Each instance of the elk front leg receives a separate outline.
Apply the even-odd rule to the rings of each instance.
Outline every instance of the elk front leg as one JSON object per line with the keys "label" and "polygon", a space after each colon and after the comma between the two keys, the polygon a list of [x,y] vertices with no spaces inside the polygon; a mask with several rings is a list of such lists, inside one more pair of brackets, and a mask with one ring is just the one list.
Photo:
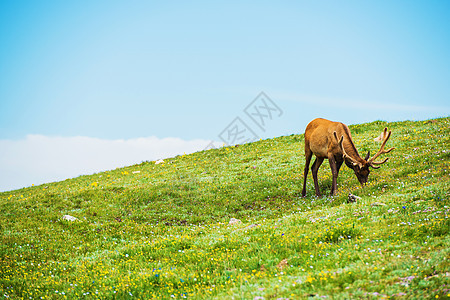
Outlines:
{"label": "elk front leg", "polygon": [[330,193],[330,196],[335,196],[337,192],[337,179],[339,171],[339,169],[342,163],[339,164],[339,168],[338,169],[338,164],[335,159],[334,155],[330,154],[328,158],[330,166],[332,173],[332,185]]}
{"label": "elk front leg", "polygon": [[314,181],[316,196],[321,197],[321,195],[319,187],[317,173],[318,175],[318,170],[324,159],[325,158],[319,158],[317,157],[314,162],[311,169]]}
{"label": "elk front leg", "polygon": [[341,167],[343,163],[343,160],[340,160],[336,159],[337,173],[338,176],[339,174],[339,172]]}

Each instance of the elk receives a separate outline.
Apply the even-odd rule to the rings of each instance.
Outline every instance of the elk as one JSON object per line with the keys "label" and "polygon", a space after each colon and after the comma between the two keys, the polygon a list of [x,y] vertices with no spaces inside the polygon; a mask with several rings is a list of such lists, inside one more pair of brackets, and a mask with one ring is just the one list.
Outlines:
{"label": "elk", "polygon": [[311,169],[315,188],[316,196],[321,196],[317,176],[319,168],[325,159],[328,159],[332,173],[332,185],[330,195],[333,196],[337,194],[337,178],[343,162],[351,169],[353,170],[359,182],[363,185],[367,182],[370,171],[369,167],[377,169],[389,159],[387,158],[381,161],[375,161],[380,155],[388,153],[396,148],[384,149],[385,145],[390,137],[391,133],[387,128],[384,128],[382,145],[380,149],[374,156],[370,158],[370,150],[367,154],[365,158],[361,158],[353,142],[349,128],[344,123],[330,121],[322,118],[317,118],[310,122],[306,127],[304,136],[305,140],[305,155],[306,161],[304,171],[304,180],[302,193],[302,197],[306,197],[306,183],[309,166],[313,153],[316,157]]}

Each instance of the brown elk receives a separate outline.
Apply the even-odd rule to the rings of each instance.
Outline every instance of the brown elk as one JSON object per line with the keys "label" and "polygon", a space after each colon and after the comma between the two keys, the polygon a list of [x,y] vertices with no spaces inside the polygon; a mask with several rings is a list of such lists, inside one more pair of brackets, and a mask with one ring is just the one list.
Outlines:
{"label": "brown elk", "polygon": [[304,198],[306,194],[306,183],[309,166],[313,153],[316,157],[311,169],[315,188],[316,196],[321,196],[318,183],[317,173],[324,159],[328,159],[332,172],[332,185],[330,195],[336,195],[337,191],[337,178],[343,162],[351,169],[353,170],[359,182],[363,185],[367,182],[370,171],[369,167],[376,169],[380,168],[380,165],[386,162],[388,157],[381,161],[374,161],[382,154],[388,153],[395,148],[384,150],[385,145],[391,135],[391,131],[387,132],[387,128],[384,129],[383,140],[380,150],[374,156],[370,158],[370,150],[367,154],[365,158],[361,158],[353,142],[349,128],[344,123],[330,121],[325,119],[318,118],[310,122],[305,129],[305,155],[306,161],[304,171],[304,180],[302,194]]}

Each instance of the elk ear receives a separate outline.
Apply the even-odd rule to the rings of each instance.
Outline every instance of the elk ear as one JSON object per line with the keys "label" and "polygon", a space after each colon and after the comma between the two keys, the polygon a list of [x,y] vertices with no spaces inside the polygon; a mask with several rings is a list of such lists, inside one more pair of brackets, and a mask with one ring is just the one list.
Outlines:
{"label": "elk ear", "polygon": [[369,150],[365,158],[366,162],[369,158],[370,156],[370,151]]}

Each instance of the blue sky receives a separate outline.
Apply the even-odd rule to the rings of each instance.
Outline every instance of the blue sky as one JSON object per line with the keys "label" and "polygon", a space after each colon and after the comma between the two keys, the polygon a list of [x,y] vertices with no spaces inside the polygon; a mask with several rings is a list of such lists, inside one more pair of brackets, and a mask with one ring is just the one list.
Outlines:
{"label": "blue sky", "polygon": [[[450,1],[280,1],[228,2],[195,1],[190,3],[177,1],[0,1],[0,142],[8,162],[19,161],[28,153],[17,154],[12,149],[32,135],[52,139],[60,138],[86,137],[106,141],[129,141],[145,137],[178,138],[184,141],[220,141],[218,136],[236,117],[240,117],[262,138],[303,132],[307,123],[314,118],[323,117],[349,124],[379,120],[424,119],[450,115],[450,22],[448,16]],[[263,91],[284,113],[268,123],[264,131],[253,124],[243,111]],[[32,171],[23,169],[16,177],[21,182],[4,188],[31,185],[20,175]],[[3,168],[0,160],[0,170],[7,173],[14,169],[14,162]],[[35,169],[34,183],[46,182]],[[181,142],[178,152],[185,148]],[[58,178],[80,174],[71,173]],[[55,163],[55,168],[66,166]]]}

